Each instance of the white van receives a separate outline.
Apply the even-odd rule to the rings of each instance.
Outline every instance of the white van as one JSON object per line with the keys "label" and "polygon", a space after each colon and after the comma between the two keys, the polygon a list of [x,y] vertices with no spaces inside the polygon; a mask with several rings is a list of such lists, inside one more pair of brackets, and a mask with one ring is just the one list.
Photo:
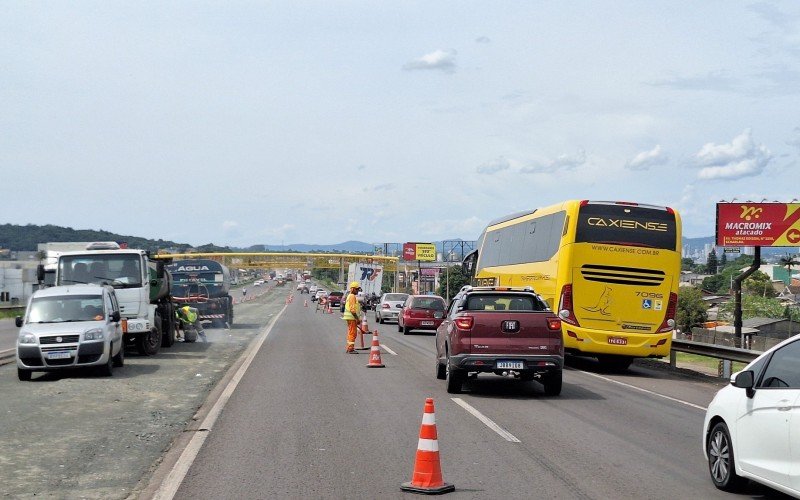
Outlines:
{"label": "white van", "polygon": [[123,367],[124,357],[123,332],[120,321],[120,310],[114,290],[111,286],[78,284],[80,285],[57,286],[36,291],[29,300],[25,316],[16,318],[16,324],[20,329],[16,347],[18,378],[23,381],[30,380],[34,371],[49,371],[81,367],[96,366],[103,375],[111,376],[113,367]]}

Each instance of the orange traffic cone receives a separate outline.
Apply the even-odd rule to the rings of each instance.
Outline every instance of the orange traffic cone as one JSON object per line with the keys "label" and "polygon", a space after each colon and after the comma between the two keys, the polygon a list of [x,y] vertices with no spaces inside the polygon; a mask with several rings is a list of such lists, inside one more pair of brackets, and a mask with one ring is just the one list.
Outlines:
{"label": "orange traffic cone", "polygon": [[358,329],[358,334],[360,341],[360,348],[357,348],[357,350],[368,350],[372,348],[368,347],[365,347],[364,340],[364,335],[369,333],[367,321],[365,317],[362,320],[360,325]]}
{"label": "orange traffic cone", "polygon": [[454,485],[443,482],[440,463],[437,432],[435,422],[434,402],[432,398],[426,398],[422,423],[420,431],[412,481],[401,484],[401,490],[417,493],[428,494],[440,494],[455,491]]}
{"label": "orange traffic cone", "polygon": [[369,362],[366,366],[372,368],[385,367],[381,359],[380,346],[376,329],[372,337],[372,343]]}

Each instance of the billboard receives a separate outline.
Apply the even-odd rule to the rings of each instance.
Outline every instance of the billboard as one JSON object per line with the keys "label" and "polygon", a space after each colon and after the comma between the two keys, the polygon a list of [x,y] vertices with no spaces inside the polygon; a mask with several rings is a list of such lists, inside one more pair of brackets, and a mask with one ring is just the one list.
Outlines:
{"label": "billboard", "polygon": [[794,247],[800,246],[800,203],[717,203],[716,246],[731,247],[754,246]]}
{"label": "billboard", "polygon": [[416,243],[411,242],[403,244],[403,260],[435,261],[436,261],[436,248],[434,244],[430,243]]}

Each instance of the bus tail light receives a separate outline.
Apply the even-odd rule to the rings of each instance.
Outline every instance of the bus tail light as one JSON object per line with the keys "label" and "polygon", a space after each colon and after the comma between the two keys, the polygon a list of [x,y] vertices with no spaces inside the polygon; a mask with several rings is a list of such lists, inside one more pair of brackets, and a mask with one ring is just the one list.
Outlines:
{"label": "bus tail light", "polygon": [[664,320],[658,330],[658,333],[662,333],[669,332],[673,330],[675,326],[675,320],[678,298],[676,293],[670,293],[668,305]]}
{"label": "bus tail light", "polygon": [[474,318],[470,316],[464,316],[462,317],[458,317],[453,321],[458,329],[464,331],[468,331],[472,329],[474,322]]}
{"label": "bus tail light", "polygon": [[572,284],[565,284],[562,288],[559,304],[559,311],[558,315],[561,320],[569,324],[576,326],[580,326],[578,321],[574,314],[573,307]]}

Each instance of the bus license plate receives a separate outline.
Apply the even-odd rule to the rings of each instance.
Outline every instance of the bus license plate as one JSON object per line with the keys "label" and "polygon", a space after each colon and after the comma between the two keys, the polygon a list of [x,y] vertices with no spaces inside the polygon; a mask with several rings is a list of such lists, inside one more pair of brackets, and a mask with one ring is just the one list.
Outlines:
{"label": "bus license plate", "polygon": [[67,359],[71,358],[71,353],[69,352],[52,352],[48,353],[47,357],[52,360],[57,359]]}
{"label": "bus license plate", "polygon": [[608,339],[608,343],[610,344],[619,345],[627,345],[627,338],[619,337],[609,337]]}
{"label": "bus license plate", "polygon": [[434,321],[421,321],[421,326],[432,326],[434,325]]}
{"label": "bus license plate", "polygon": [[524,363],[521,361],[497,361],[497,369],[524,369]]}

